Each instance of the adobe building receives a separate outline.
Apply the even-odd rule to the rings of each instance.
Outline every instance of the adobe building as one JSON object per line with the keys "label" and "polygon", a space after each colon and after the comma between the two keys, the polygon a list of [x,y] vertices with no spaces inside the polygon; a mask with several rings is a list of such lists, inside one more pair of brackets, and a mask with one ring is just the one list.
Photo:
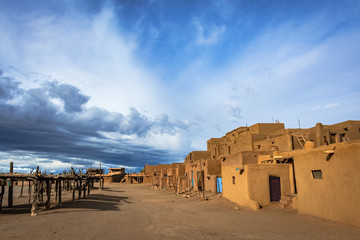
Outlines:
{"label": "adobe building", "polygon": [[125,168],[109,168],[109,173],[105,175],[104,176],[104,182],[110,183],[113,182],[121,182],[125,175]]}
{"label": "adobe building", "polygon": [[185,159],[184,163],[190,163],[195,162],[202,159],[210,159],[210,151],[194,151],[190,153],[189,153]]}
{"label": "adobe building", "polygon": [[[293,158],[295,165],[295,170],[297,194],[297,203],[298,213],[311,215],[356,226],[360,226],[360,174],[360,140],[337,143],[316,147],[314,143],[307,144],[305,149],[289,152],[282,153],[284,158]],[[350,129],[347,136],[356,136],[352,134]],[[343,134],[341,131],[337,134]],[[339,142],[342,139],[338,138]]]}
{"label": "adobe building", "polygon": [[[228,154],[221,157],[223,192],[224,197],[240,205],[256,209],[268,205],[272,202],[280,202],[280,206],[296,208],[300,212],[359,226],[359,220],[355,220],[360,212],[360,208],[356,205],[359,201],[360,197],[358,189],[360,177],[357,173],[359,171],[360,145],[356,139],[360,139],[360,121],[348,121],[332,125],[323,125],[319,123],[314,128],[304,129],[282,129],[281,124],[275,125],[274,132],[269,128],[272,124],[255,124],[247,129],[239,128],[226,135]],[[324,177],[323,171],[326,171],[327,180],[317,180]],[[249,144],[249,139],[253,139],[252,150]],[[341,149],[335,158],[335,149]],[[248,140],[240,140],[243,134]],[[332,165],[330,159],[336,159]],[[254,131],[255,126],[258,131]]]}
{"label": "adobe building", "polygon": [[307,129],[286,129],[283,123],[260,123],[247,127],[240,127],[229,132],[220,138],[212,138],[207,141],[207,151],[192,151],[185,159],[184,164],[168,165],[161,170],[153,169],[153,183],[157,186],[166,186],[179,192],[194,191],[222,192],[224,197],[237,204],[255,209],[275,203],[284,208],[297,208],[299,213],[308,214],[353,225],[360,226],[360,209],[359,205],[360,193],[360,138],[360,121],[346,121],[332,125],[324,125],[319,123],[314,127]]}

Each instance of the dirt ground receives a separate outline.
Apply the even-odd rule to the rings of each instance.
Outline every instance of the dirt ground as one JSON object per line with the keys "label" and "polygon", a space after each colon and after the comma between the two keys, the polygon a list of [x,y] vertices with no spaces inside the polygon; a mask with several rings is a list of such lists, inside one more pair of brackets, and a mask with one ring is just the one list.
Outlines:
{"label": "dirt ground", "polygon": [[[73,204],[70,200],[70,194],[65,195],[63,205],[60,209],[54,205],[51,210],[42,211],[35,217],[30,217],[30,206],[27,198],[16,198],[19,194],[19,186],[15,190],[15,209],[9,209],[5,207],[0,213],[0,239],[100,239],[254,239],[360,239],[360,228],[333,222],[306,215],[298,215],[295,210],[288,209],[282,210],[275,205],[255,211],[245,208],[235,209],[235,205],[224,199],[213,196],[208,201],[204,201],[197,197],[185,198],[176,195],[172,192],[151,189],[150,185],[106,184],[104,191],[97,190],[92,192],[91,196],[85,199],[79,199]],[[4,206],[8,202],[4,198]]]}

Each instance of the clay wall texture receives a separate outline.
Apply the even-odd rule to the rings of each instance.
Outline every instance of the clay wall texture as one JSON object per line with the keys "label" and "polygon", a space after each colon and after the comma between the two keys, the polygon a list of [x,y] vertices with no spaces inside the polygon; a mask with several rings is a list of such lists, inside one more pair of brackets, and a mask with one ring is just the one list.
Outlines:
{"label": "clay wall texture", "polygon": [[[224,166],[222,167],[223,179],[223,196],[229,200],[242,206],[249,207],[253,209],[257,209],[261,206],[265,206],[270,204],[270,199],[269,176],[280,177],[281,195],[291,194],[291,185],[292,183],[289,177],[291,165],[289,164],[263,165],[253,164],[248,165],[242,165]],[[242,174],[239,173],[243,170]]]}
{"label": "clay wall texture", "polygon": [[194,151],[190,153],[189,153],[187,157],[185,158],[185,162],[193,162],[203,159],[210,159],[210,156],[211,152],[209,151]]}
{"label": "clay wall texture", "polygon": [[[306,151],[298,151],[294,152],[295,171],[297,187],[298,201],[298,209],[299,213],[312,215],[353,225],[360,226],[360,174],[360,140],[352,143],[346,143],[336,144],[335,153],[328,161],[326,159],[328,155],[323,152],[331,146],[326,146]],[[312,170],[322,170],[322,179],[313,179]]]}
{"label": "clay wall texture", "polygon": [[171,164],[161,164],[157,165],[145,165],[144,168],[144,174],[147,175],[153,175],[153,174],[155,170],[160,171],[164,168],[171,167]]}

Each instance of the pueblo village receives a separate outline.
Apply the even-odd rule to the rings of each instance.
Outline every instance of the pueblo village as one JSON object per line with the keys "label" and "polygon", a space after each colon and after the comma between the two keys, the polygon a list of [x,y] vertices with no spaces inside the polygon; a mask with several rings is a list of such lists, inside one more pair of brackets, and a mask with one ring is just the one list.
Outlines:
{"label": "pueblo village", "polygon": [[0,240],[102,240],[163,240],[283,240],[360,240],[360,0],[352,0],[55,0],[0,0]]}
{"label": "pueblo village", "polygon": [[[190,197],[199,202],[205,202],[204,208],[212,209],[211,199],[221,199],[221,204],[233,205],[235,210],[254,211],[267,211],[273,209],[278,212],[287,212],[309,215],[347,225],[360,227],[359,208],[360,191],[358,187],[360,183],[359,166],[360,152],[360,121],[347,121],[332,125],[325,125],[318,123],[311,129],[286,129],[283,123],[260,123],[247,127],[240,127],[227,133],[222,138],[210,138],[206,143],[207,151],[191,151],[181,163],[146,165],[140,173],[126,173],[125,168],[110,168],[108,174],[104,174],[104,168],[88,168],[86,172],[71,170],[70,172],[56,175],[43,173],[38,170],[29,174],[21,174],[12,172],[0,174],[1,183],[0,204],[2,212],[16,214],[20,211],[39,218],[49,210],[63,206],[63,195],[70,195],[68,201],[73,202],[75,209],[77,200],[93,199],[91,194],[95,189],[97,198],[101,193],[115,189],[134,191],[143,191],[143,188],[129,188],[129,186],[146,186],[157,192],[167,191],[186,203]],[[29,204],[23,204],[19,210],[14,204],[14,186],[20,191],[18,198],[27,198]],[[175,201],[167,210],[169,214],[177,208]],[[7,203],[3,202],[5,191],[7,195]],[[122,215],[121,211],[116,214]],[[169,235],[174,237],[179,235]]]}

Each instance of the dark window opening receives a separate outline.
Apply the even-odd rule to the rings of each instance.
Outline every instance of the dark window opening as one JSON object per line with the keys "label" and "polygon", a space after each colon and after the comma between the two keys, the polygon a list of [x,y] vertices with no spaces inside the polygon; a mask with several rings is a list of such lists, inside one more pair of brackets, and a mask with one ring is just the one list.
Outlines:
{"label": "dark window opening", "polygon": [[239,173],[241,174],[239,175],[242,175],[244,171],[244,169],[240,169]]}
{"label": "dark window opening", "polygon": [[235,184],[235,176],[232,176],[232,183]]}
{"label": "dark window opening", "polygon": [[261,145],[257,145],[257,149],[260,149],[261,147]]}
{"label": "dark window opening", "polygon": [[343,130],[348,131],[348,128],[346,127],[343,128],[345,129]]}
{"label": "dark window opening", "polygon": [[335,133],[331,133],[330,136],[330,144],[336,143],[336,134]]}
{"label": "dark window opening", "polygon": [[323,178],[322,175],[322,171],[320,170],[312,170],[312,175],[314,179],[322,179]]}
{"label": "dark window opening", "polygon": [[231,153],[230,146],[228,146],[228,154],[230,154]]}

